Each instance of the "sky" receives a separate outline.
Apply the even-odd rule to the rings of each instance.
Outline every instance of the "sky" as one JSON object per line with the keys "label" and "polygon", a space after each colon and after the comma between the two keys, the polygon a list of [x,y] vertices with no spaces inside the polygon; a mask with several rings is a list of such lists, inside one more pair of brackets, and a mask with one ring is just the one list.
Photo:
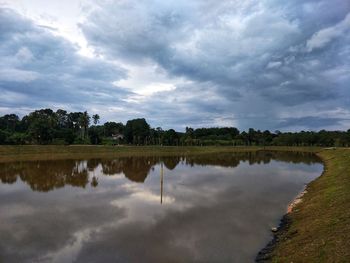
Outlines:
{"label": "sky", "polygon": [[152,127],[174,128],[182,132],[185,128],[234,126],[244,131],[249,128],[288,131],[313,130],[346,130],[350,128],[350,0],[245,0],[218,1],[214,0],[45,0],[0,0],[0,115],[15,113],[21,116],[40,108],[64,109],[68,111],[87,111],[101,116],[101,122],[110,121],[123,122],[135,118],[146,118]]}

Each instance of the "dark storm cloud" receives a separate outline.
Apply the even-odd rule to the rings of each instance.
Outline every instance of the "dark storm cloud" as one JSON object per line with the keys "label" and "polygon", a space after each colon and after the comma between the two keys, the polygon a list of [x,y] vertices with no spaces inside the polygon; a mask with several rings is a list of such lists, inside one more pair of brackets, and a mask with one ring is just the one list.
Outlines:
{"label": "dark storm cloud", "polygon": [[281,121],[280,125],[278,125],[282,128],[298,127],[300,129],[306,128],[311,126],[312,127],[316,129],[320,129],[324,127],[331,126],[335,126],[342,122],[343,121],[348,121],[348,119],[336,118],[332,118],[312,117],[303,117],[299,118],[289,118],[285,120]]}
{"label": "dark storm cloud", "polygon": [[[248,99],[236,99],[253,95],[260,106],[264,104],[271,109],[277,125],[279,112],[288,112],[289,108],[294,106],[307,107],[306,103],[324,104],[323,112],[339,106],[349,111],[347,98],[350,94],[346,88],[349,84],[349,77],[340,76],[335,71],[333,75],[327,73],[338,68],[340,74],[345,71],[349,73],[349,46],[350,10],[350,2],[342,0],[331,1],[295,1],[291,2],[271,1],[190,1],[168,2],[155,1],[124,1],[117,3],[105,1],[90,14],[86,22],[80,25],[90,44],[104,54],[129,61],[150,59],[165,69],[170,75],[185,77],[193,82],[192,87],[187,87],[198,96],[189,102],[194,112],[203,111],[203,116],[208,113],[217,112],[217,116],[227,116],[230,111],[238,115],[250,115],[262,110],[251,103],[249,111],[242,106]],[[197,87],[204,84],[218,96],[233,101],[223,113],[204,101]],[[264,126],[264,118],[250,125]],[[210,106],[204,112],[202,106],[206,104]],[[170,94],[176,97],[176,90]],[[305,107],[306,112],[312,110]]]}
{"label": "dark storm cloud", "polygon": [[[8,9],[2,9],[0,17],[0,92],[4,94],[0,106],[8,108],[24,107],[33,108],[55,104],[77,108],[104,108],[102,115],[109,119],[125,120],[136,117],[146,117],[153,126],[163,126],[181,129],[187,126],[211,126],[234,125],[242,129],[253,127],[261,129],[281,128],[281,119],[297,117],[322,117],[330,120],[323,127],[344,129],[350,124],[346,119],[338,121],[332,113],[339,110],[346,116],[350,115],[350,33],[350,2],[345,0],[287,1],[268,0],[264,1],[196,1],[162,1],[158,0],[144,1],[98,1],[89,7],[84,20],[79,25],[90,47],[101,57],[88,58],[77,55],[77,47],[53,33],[51,29],[42,27]],[[133,78],[126,69],[130,66],[155,65],[177,89],[146,96],[133,95],[128,89],[115,87],[112,83],[123,79],[128,80]],[[321,128],[310,121],[308,129]],[[120,111],[113,110],[116,105]]]}
{"label": "dark storm cloud", "polygon": [[98,58],[87,58],[78,55],[76,47],[68,41],[54,35],[47,29],[37,26],[30,20],[9,9],[0,8],[0,91],[3,97],[0,106],[12,108],[24,107],[35,108],[62,104],[69,108],[86,109],[91,103],[120,103],[122,98],[128,95],[128,93],[114,86],[112,82],[126,76],[122,68]]}

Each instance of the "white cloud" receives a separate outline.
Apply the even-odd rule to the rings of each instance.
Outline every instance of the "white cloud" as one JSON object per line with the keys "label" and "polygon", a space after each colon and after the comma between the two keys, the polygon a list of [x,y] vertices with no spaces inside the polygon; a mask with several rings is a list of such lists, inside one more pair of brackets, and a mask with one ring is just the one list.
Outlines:
{"label": "white cloud", "polygon": [[185,80],[181,78],[172,77],[168,76],[167,72],[163,69],[157,64],[149,61],[139,64],[123,64],[123,65],[127,71],[127,77],[115,82],[114,85],[123,88],[130,90],[142,96],[149,96],[155,93],[163,91],[168,91],[176,89],[176,86],[183,84]]}
{"label": "white cloud", "polygon": [[271,69],[280,67],[282,64],[280,61],[277,61],[273,62],[269,62],[267,66],[267,69]]}
{"label": "white cloud", "polygon": [[350,30],[350,12],[342,21],[335,25],[330,27],[325,28],[313,34],[313,35],[308,41],[307,39],[306,47],[308,52],[310,52],[316,49],[322,48],[336,38],[348,33],[347,32]]}
{"label": "white cloud", "polygon": [[23,63],[30,62],[34,57],[31,51],[26,47],[21,47],[18,51],[15,56],[17,60],[21,63]]}
{"label": "white cloud", "polygon": [[94,57],[94,50],[90,47],[89,47],[87,42],[77,24],[84,18],[84,11],[88,10],[88,6],[93,5],[93,1],[87,0],[70,0],[50,1],[49,4],[47,0],[1,0],[0,5],[12,8],[21,14],[35,21],[36,25],[44,27],[50,30],[54,34],[58,36],[63,37],[76,44],[79,49],[79,54],[89,57]]}

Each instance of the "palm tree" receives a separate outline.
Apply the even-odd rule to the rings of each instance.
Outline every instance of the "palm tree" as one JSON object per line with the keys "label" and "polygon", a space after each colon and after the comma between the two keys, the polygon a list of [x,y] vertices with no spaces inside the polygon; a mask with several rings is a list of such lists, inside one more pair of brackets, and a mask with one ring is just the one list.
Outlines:
{"label": "palm tree", "polygon": [[90,123],[90,117],[87,112],[86,110],[80,117],[79,119],[79,123],[82,129],[82,138],[85,139],[85,136]]}
{"label": "palm tree", "polygon": [[99,124],[100,116],[97,114],[96,114],[92,116],[94,125],[97,125],[98,122]]}

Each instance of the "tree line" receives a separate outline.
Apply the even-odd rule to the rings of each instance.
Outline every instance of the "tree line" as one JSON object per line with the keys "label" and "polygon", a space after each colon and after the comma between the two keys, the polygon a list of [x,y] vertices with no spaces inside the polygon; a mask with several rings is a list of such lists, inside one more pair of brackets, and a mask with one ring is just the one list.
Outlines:
{"label": "tree line", "polygon": [[317,132],[313,131],[285,132],[276,131],[272,132],[267,130],[262,131],[251,128],[247,131],[240,131],[234,127],[223,127],[201,128],[194,129],[187,126],[185,132],[178,132],[173,129],[164,130],[160,127],[152,128],[143,117],[141,118],[129,120],[124,124],[120,122],[107,122],[100,125],[100,116],[97,114],[90,115],[87,111],[83,112],[68,112],[61,109],[54,111],[51,109],[41,109],[30,113],[22,118],[15,114],[7,114],[0,117],[0,144],[16,145],[21,144],[93,144],[113,145],[116,144],[139,145],[191,146],[204,146],[211,145],[234,146],[267,146],[271,145],[282,146],[341,146],[345,147],[350,146],[350,129],[346,131],[331,131],[321,130]]}

